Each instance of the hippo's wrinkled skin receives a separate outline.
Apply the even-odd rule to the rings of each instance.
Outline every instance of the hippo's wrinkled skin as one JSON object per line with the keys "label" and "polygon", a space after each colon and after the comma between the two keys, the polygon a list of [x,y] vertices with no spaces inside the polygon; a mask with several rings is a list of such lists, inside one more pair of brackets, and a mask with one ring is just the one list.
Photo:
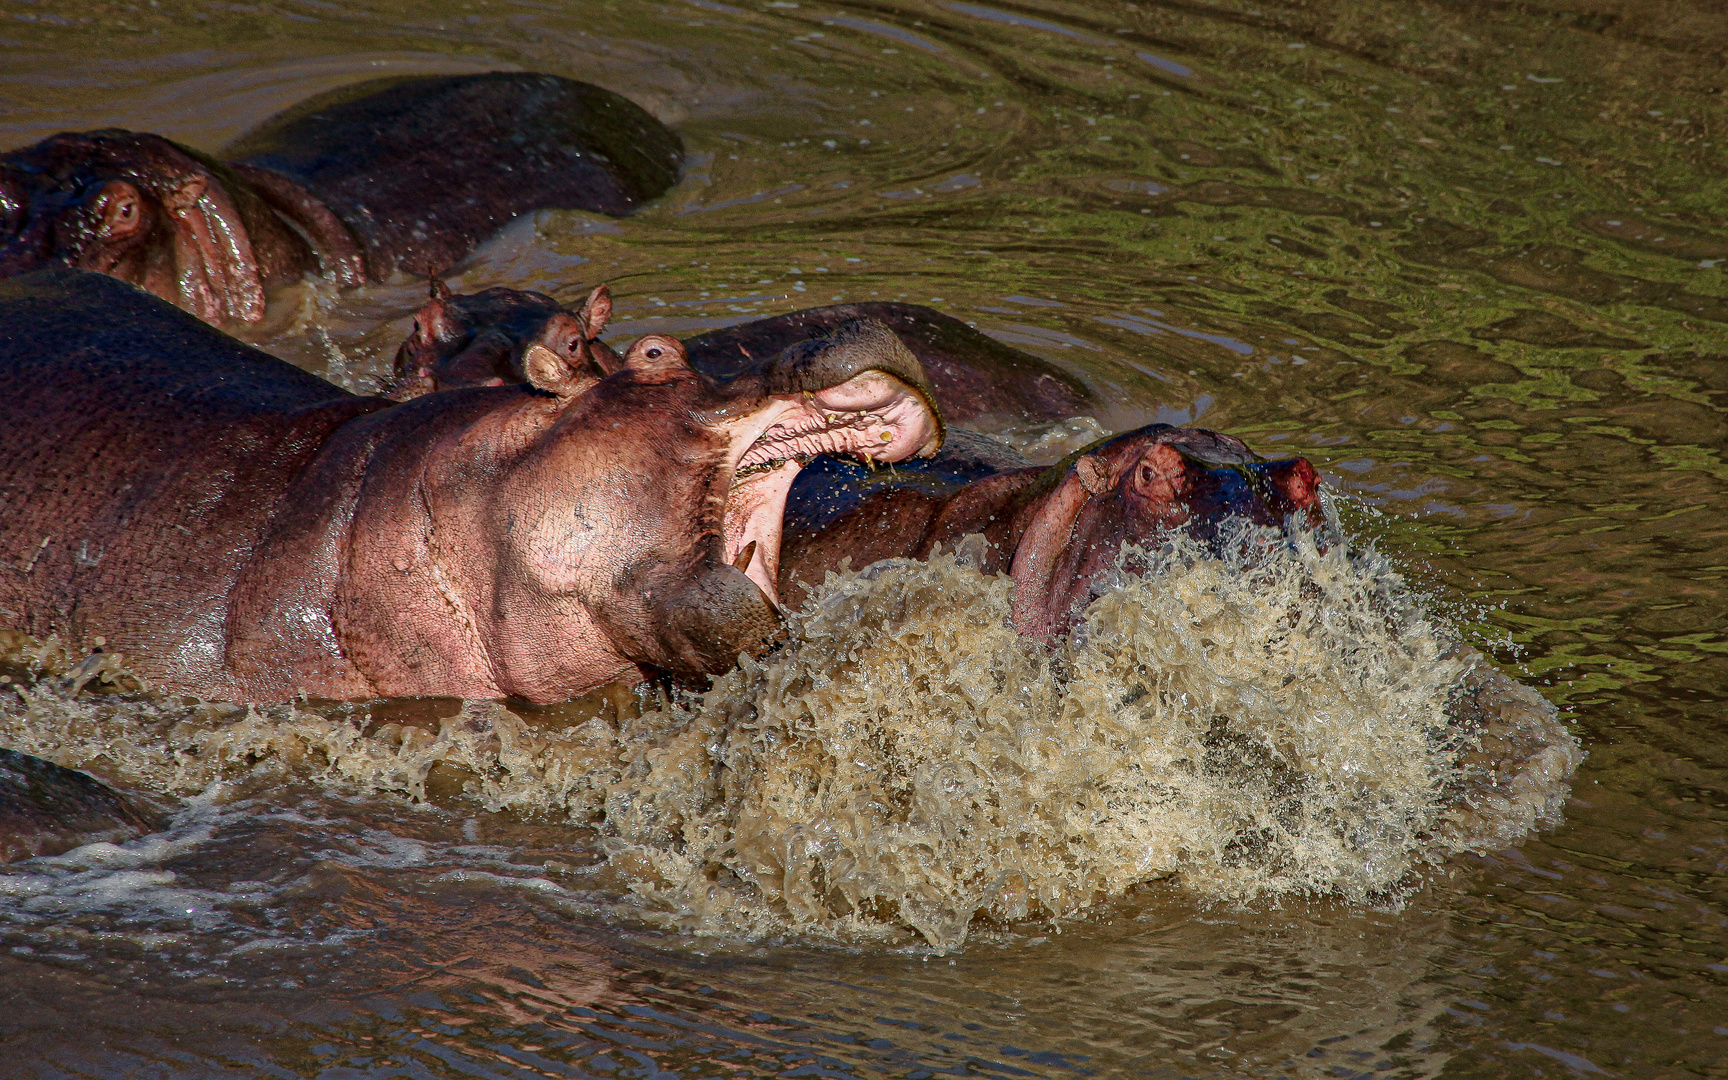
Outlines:
{"label": "hippo's wrinkled skin", "polygon": [[0,864],[33,857],[58,854],[86,844],[98,842],[121,843],[153,830],[144,813],[116,792],[86,774],[8,749],[0,749]]}
{"label": "hippo's wrinkled skin", "polygon": [[[888,325],[920,361],[934,385],[938,405],[946,419],[960,424],[991,416],[1037,422],[1096,412],[1097,401],[1082,383],[1053,365],[996,341],[955,318],[921,305],[871,302],[802,310],[701,334],[684,341],[693,365],[707,374],[725,378],[757,361],[853,319],[866,318]],[[521,381],[521,354],[535,343],[555,340],[584,313],[564,309],[543,294],[495,288],[480,294],[440,298],[435,285],[433,299],[416,317],[414,364],[397,358],[397,396],[496,381]],[[419,328],[455,321],[462,331],[428,339]],[[493,344],[481,351],[469,343],[486,336]],[[595,358],[603,369],[607,354],[598,351]]]}
{"label": "hippo's wrinkled skin", "polygon": [[100,634],[138,676],[165,689],[235,700],[431,695],[559,700],[608,681],[662,671],[682,678],[722,670],[778,633],[775,591],[784,496],[803,459],[830,451],[889,461],[935,452],[943,436],[921,368],[884,326],[857,322],[720,382],[690,369],[676,340],[651,335],[634,343],[617,372],[581,389],[531,365],[531,384],[451,390],[400,403],[355,396],[238,342],[126,283],[82,271],[52,270],[0,283],[0,611],[15,628],[87,649]]}
{"label": "hippo's wrinkled skin", "polygon": [[316,271],[343,285],[387,278],[398,270],[424,275],[442,272],[510,218],[536,208],[569,208],[623,215],[672,186],[682,165],[678,138],[637,105],[598,87],[539,73],[495,73],[480,75],[399,78],[360,83],[321,95],[267,121],[226,149],[223,163],[154,135],[116,130],[61,134],[0,156],[0,278],[56,265],[91,269],[130,281],[213,323],[258,321],[265,312],[265,288]]}
{"label": "hippo's wrinkled skin", "polygon": [[1067,630],[1104,572],[1115,565],[1124,544],[1153,542],[1160,532],[1181,528],[1201,539],[1213,538],[1226,520],[1243,519],[1262,525],[1320,525],[1319,478],[1305,458],[1265,462],[1238,439],[1206,430],[1157,424],[1101,440],[1051,467],[1015,467],[1015,453],[983,436],[954,431],[945,450],[929,461],[889,470],[870,470],[828,460],[800,475],[788,500],[780,566],[780,594],[794,598],[799,583],[815,584],[847,558],[855,569],[889,557],[928,558],[938,543],[951,552],[967,534],[981,534],[986,542],[978,567],[985,573],[1008,572],[1015,581],[1013,620],[1020,632],[1047,639]]}

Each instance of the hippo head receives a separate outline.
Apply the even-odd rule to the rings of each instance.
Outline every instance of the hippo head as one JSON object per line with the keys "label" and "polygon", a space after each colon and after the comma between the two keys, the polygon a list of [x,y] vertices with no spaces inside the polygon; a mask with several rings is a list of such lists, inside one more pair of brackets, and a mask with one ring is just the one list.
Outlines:
{"label": "hippo head", "polygon": [[[616,371],[591,385],[547,360],[527,364],[528,385],[457,389],[404,402],[380,417],[401,432],[354,518],[346,595],[336,603],[343,648],[379,693],[416,693],[431,683],[474,696],[513,695],[537,701],[559,700],[609,680],[657,671],[688,679],[730,668],[741,652],[760,653],[779,632],[777,573],[785,501],[792,479],[810,456],[831,452],[886,462],[935,453],[944,434],[923,369],[889,329],[861,320],[721,380],[693,370],[678,340],[652,334],[633,342]],[[421,582],[419,599],[403,599],[407,581]]]}
{"label": "hippo head", "polygon": [[220,178],[225,168],[157,136],[116,130],[59,134],[32,146],[0,156],[0,278],[56,265],[93,270],[126,280],[164,297],[209,322],[259,320],[265,308],[263,284],[245,225],[229,189]]}
{"label": "hippo head", "polygon": [[605,284],[594,288],[579,311],[567,310],[554,299],[538,292],[496,287],[474,294],[456,295],[441,281],[433,278],[429,301],[416,313],[413,330],[397,351],[388,398],[404,401],[437,390],[530,381],[529,366],[582,383],[581,389],[620,369],[620,358],[598,339],[611,314],[611,295]]}
{"label": "hippo head", "polygon": [[1238,439],[1215,432],[1156,424],[1098,442],[1051,468],[1042,479],[1014,553],[1010,572],[1015,582],[1013,621],[1021,632],[1047,639],[1067,629],[1105,572],[1116,565],[1124,544],[1153,544],[1162,535],[1179,529],[1202,541],[1218,540],[1222,525],[1236,519],[1274,527],[1293,521],[1312,528],[1323,523],[1318,474],[1304,458],[1265,462]]}

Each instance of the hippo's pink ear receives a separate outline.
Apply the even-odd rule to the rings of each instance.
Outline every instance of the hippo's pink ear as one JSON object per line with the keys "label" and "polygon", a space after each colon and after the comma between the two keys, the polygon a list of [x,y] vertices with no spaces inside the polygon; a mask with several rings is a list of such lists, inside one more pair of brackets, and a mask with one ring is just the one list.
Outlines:
{"label": "hippo's pink ear", "polygon": [[591,291],[584,304],[581,314],[587,330],[586,336],[590,339],[598,337],[609,320],[612,312],[612,300],[608,285],[600,284]]}
{"label": "hippo's pink ear", "polygon": [[588,341],[583,336],[579,319],[560,312],[549,321],[542,334],[542,341],[530,345],[522,355],[522,371],[528,382],[537,389],[565,399],[579,395],[597,382],[605,373],[599,364],[590,359]]}

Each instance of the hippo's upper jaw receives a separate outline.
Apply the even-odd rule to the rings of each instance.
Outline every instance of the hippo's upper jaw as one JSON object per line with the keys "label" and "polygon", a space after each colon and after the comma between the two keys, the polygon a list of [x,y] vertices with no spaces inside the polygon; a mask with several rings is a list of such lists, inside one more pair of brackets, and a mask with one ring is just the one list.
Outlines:
{"label": "hippo's upper jaw", "polygon": [[[936,453],[942,438],[941,420],[917,379],[893,350],[900,343],[880,324],[844,324],[835,336],[874,325],[885,332],[879,356],[863,351],[848,364],[801,376],[797,389],[772,396],[773,405],[733,424],[727,463],[733,478],[727,496],[724,530],[726,562],[744,571],[778,607],[777,583],[782,527],[788,491],[800,468],[817,454],[851,455],[870,462],[893,462]],[[890,374],[883,366],[898,368],[901,374]],[[834,338],[817,340],[831,345]]]}

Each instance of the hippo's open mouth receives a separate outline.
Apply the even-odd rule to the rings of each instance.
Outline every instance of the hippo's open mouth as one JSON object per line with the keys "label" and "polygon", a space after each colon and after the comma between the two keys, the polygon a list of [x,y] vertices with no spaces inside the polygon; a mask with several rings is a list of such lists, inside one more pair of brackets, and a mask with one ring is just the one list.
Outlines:
{"label": "hippo's open mouth", "polygon": [[739,423],[728,453],[732,474],[724,512],[725,560],[747,574],[778,608],[780,602],[776,586],[784,511],[790,486],[802,466],[821,453],[851,455],[867,461],[888,462],[934,453],[940,442],[941,425],[923,394],[897,377],[869,369],[831,388],[773,397],[772,403]]}

